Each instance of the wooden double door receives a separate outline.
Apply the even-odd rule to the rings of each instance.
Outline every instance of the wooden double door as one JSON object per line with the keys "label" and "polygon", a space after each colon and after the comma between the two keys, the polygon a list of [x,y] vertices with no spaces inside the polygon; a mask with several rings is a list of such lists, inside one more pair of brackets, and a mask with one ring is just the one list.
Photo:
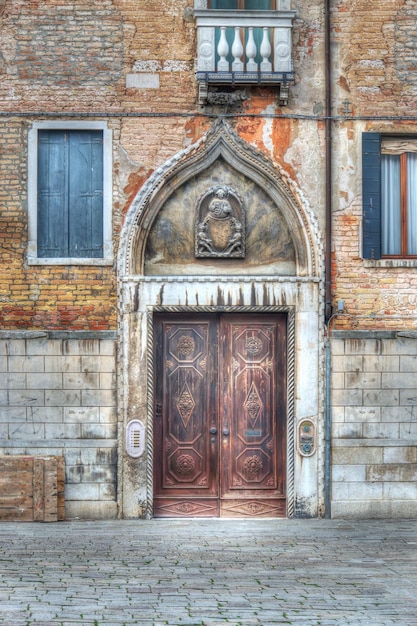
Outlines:
{"label": "wooden double door", "polygon": [[264,314],[181,315],[172,314],[156,316],[155,323],[154,507],[154,517],[218,517],[284,517],[286,511],[286,316]]}

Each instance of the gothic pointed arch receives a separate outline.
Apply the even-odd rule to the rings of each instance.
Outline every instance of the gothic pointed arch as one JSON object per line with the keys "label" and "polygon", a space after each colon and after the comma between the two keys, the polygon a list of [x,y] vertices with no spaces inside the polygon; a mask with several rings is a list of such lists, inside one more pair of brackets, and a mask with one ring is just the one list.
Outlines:
{"label": "gothic pointed arch", "polygon": [[[258,190],[259,204],[271,204],[276,212],[276,219],[284,225],[291,243],[294,270],[285,273],[303,277],[320,278],[322,274],[322,240],[316,217],[299,191],[283,170],[277,167],[263,154],[242,140],[224,119],[215,123],[211,131],[196,143],[176,155],[155,171],[138,193],[128,211],[121,235],[118,260],[120,278],[147,274],[146,261],[148,241],[152,236],[153,228],[155,241],[159,238],[155,233],[158,216],[169,203],[175,194],[182,194],[179,201],[190,203],[186,214],[182,213],[178,219],[183,222],[193,222],[190,232],[195,232],[196,213],[193,207],[200,206],[197,196],[216,194],[216,189],[231,189],[230,197],[239,197],[239,193],[231,185],[224,185],[219,172],[228,170],[229,182],[235,176],[248,181],[248,185]],[[258,206],[257,213],[249,214],[247,229],[256,222],[261,213]],[[243,213],[246,201],[255,202],[248,192],[243,194],[241,205]],[[195,250],[195,242],[184,247],[184,256]],[[207,181],[203,178],[210,171],[213,180]],[[206,188],[210,190],[201,193]]]}

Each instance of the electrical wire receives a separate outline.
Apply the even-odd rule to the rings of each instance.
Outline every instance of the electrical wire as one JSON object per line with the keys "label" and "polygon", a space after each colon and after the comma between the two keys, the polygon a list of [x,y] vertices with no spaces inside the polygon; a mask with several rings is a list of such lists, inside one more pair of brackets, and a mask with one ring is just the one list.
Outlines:
{"label": "electrical wire", "polygon": [[417,122],[417,116],[384,115],[380,116],[364,115],[314,115],[282,113],[251,113],[247,112],[225,113],[216,113],[192,111],[188,112],[155,112],[97,111],[93,112],[89,111],[58,111],[54,112],[50,111],[0,111],[0,117],[32,118],[37,117],[70,118],[74,117],[79,118],[99,117],[110,118],[186,118],[229,119],[249,118],[260,119],[288,119],[317,121],[322,122],[328,120],[336,122],[367,121],[413,121]]}

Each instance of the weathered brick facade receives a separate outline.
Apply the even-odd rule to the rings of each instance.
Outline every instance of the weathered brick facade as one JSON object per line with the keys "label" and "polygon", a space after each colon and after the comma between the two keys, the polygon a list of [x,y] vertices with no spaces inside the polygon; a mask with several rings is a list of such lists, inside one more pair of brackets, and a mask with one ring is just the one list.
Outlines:
{"label": "weathered brick facade", "polygon": [[[278,1],[273,6],[292,22],[291,60],[295,74],[286,101],[277,87],[267,85],[212,89],[213,103],[202,103],[195,71],[199,53],[196,15],[207,5],[198,0],[171,0],[165,3],[118,0],[63,2],[56,0],[0,0],[0,334],[2,384],[0,388],[0,453],[65,455],[67,514],[71,517],[137,517],[151,514],[152,421],[150,395],[153,374],[149,322],[159,306],[191,310],[264,312],[272,307],[294,317],[293,365],[289,368],[288,515],[333,516],[414,516],[415,432],[414,426],[417,301],[417,259],[362,259],[362,132],[413,136],[417,129],[416,113],[417,9],[409,0]],[[31,260],[28,249],[31,225],[29,132],[40,122],[68,125],[102,122],[111,133],[111,252],[100,261],[57,263]],[[262,241],[250,243],[253,256],[246,266],[215,260],[210,271],[200,272],[196,259],[178,254],[178,266],[158,276],[164,243],[180,250],[192,230],[178,223],[174,234],[166,228],[181,213],[174,199],[190,202],[189,225],[201,190],[222,182],[220,163],[226,162],[224,179],[241,186],[248,198],[271,198],[292,233],[297,258],[294,270],[257,270],[253,257],[262,266]],[[146,426],[147,449],[139,459],[127,456],[125,430],[129,420],[140,418]],[[314,455],[302,455],[298,446],[298,426],[305,419],[311,420],[317,434]],[[148,241],[161,241],[160,258],[154,249],[156,269],[150,269]],[[255,200],[248,229],[248,238],[263,215]],[[332,430],[332,475],[326,473],[328,456],[326,428]],[[326,56],[326,10],[330,11],[330,60]],[[325,304],[328,295],[334,310],[330,320],[325,321]],[[331,160],[331,179],[326,179],[326,158]],[[326,249],[326,229],[331,228],[331,247]],[[326,360],[326,338],[331,346],[331,358]]]}
{"label": "weathered brick facade", "polygon": [[[338,10],[333,13],[335,61],[335,95],[338,99],[337,114],[343,115],[343,99],[348,101],[349,117],[359,118],[354,121],[338,122],[335,131],[335,147],[337,184],[334,189],[334,298],[344,300],[346,312],[355,318],[338,320],[338,324],[357,329],[388,328],[414,328],[416,323],[416,278],[411,264],[396,262],[377,267],[364,266],[361,256],[361,239],[360,234],[362,218],[361,177],[357,175],[361,162],[361,132],[374,131],[389,134],[413,134],[416,128],[415,103],[417,84],[415,73],[409,70],[416,58],[416,34],[415,25],[416,9],[412,3],[391,1],[376,2],[339,3]],[[363,44],[364,34],[361,24],[366,24],[366,45]]]}

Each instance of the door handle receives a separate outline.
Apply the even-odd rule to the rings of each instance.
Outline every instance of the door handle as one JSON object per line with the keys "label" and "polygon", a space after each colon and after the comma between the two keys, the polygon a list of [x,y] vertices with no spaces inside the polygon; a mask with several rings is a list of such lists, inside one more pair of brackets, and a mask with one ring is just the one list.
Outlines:
{"label": "door handle", "polygon": [[215,435],[217,434],[217,428],[213,427],[211,428],[210,429],[210,434]]}
{"label": "door handle", "polygon": [[228,436],[230,432],[228,428],[224,428],[223,431],[223,435],[227,436],[227,434]]}

